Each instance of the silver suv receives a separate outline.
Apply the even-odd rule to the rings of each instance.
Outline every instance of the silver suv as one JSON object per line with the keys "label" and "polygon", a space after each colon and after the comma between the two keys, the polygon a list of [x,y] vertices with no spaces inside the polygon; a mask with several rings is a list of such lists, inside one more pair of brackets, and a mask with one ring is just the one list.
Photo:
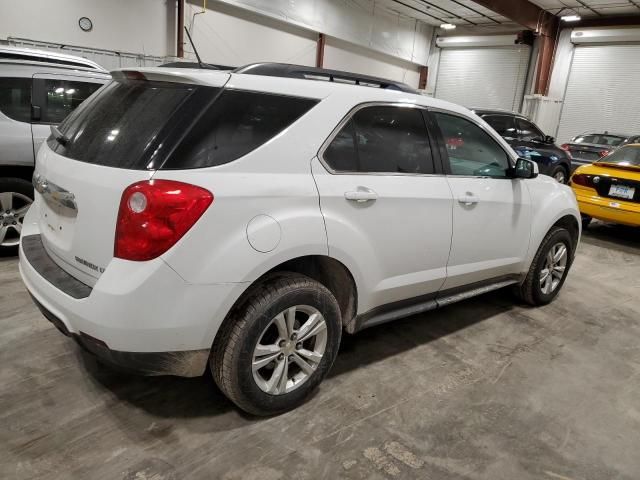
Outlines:
{"label": "silver suv", "polygon": [[41,144],[50,135],[50,125],[58,124],[85,99],[111,78],[108,72],[94,62],[83,58],[64,54],[0,45],[0,255],[17,250],[24,215],[33,198],[33,189],[31,183],[35,156]]}

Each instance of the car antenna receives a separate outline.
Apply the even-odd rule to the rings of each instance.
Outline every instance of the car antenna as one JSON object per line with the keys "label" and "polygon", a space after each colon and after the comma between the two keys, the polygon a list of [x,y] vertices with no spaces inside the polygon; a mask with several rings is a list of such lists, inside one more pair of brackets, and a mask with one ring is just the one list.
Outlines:
{"label": "car antenna", "polygon": [[203,69],[207,68],[203,62],[202,62],[191,36],[186,26],[184,26],[184,29],[186,33],[190,43],[192,47],[198,62],[199,68]]}

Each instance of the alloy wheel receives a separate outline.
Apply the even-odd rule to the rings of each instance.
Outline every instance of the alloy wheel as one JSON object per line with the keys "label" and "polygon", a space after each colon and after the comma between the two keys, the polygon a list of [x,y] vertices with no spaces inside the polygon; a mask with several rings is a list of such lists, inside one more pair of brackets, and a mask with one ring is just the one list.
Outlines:
{"label": "alloy wheel", "polygon": [[252,367],[253,377],[257,385],[263,392],[274,395],[280,395],[291,392],[301,386],[314,372],[323,358],[327,344],[327,324],[322,314],[316,308],[306,305],[297,305],[284,310],[274,317],[262,333],[254,349],[252,360]]}
{"label": "alloy wheel", "polygon": [[0,192],[0,247],[12,247],[18,245],[19,243],[24,217],[32,202],[32,199],[25,195],[15,192]]}
{"label": "alloy wheel", "polygon": [[547,295],[555,291],[561,282],[566,270],[568,255],[568,251],[566,246],[563,242],[558,242],[550,248],[546,257],[544,266],[540,272],[540,287],[543,294]]}
{"label": "alloy wheel", "polygon": [[566,176],[564,170],[560,169],[555,173],[553,178],[560,183],[564,184],[566,181]]}

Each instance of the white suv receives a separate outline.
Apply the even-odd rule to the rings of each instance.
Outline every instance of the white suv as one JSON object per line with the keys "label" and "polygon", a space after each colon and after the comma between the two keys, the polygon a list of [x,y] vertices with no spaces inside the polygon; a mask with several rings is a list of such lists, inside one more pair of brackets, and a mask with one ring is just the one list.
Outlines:
{"label": "white suv", "polygon": [[31,185],[35,156],[41,144],[50,133],[50,125],[59,123],[84,100],[111,78],[108,72],[94,62],[83,58],[65,54],[8,46],[0,46],[0,254],[17,251],[24,214],[33,198],[33,189]]}
{"label": "white suv", "polygon": [[147,374],[202,375],[208,363],[221,390],[242,409],[255,414],[270,414],[296,407],[325,377],[337,354],[343,330],[349,333],[510,285],[524,301],[536,305],[548,303],[557,295],[571,265],[580,235],[580,216],[571,189],[538,174],[535,163],[517,157],[502,138],[477,116],[460,106],[414,94],[408,87],[379,79],[290,65],[258,64],[230,72],[165,68],[113,71],[114,81],[82,105],[54,132],[40,151],[35,176],[36,199],[25,220],[20,251],[20,270],[25,284],[47,319],[103,361]]}

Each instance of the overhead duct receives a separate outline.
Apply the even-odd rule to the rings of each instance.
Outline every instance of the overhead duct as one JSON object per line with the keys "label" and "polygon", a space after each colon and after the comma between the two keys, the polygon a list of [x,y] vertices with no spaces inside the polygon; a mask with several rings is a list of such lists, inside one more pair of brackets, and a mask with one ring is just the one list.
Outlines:
{"label": "overhead duct", "polygon": [[440,48],[483,47],[512,46],[516,44],[518,39],[517,35],[490,35],[482,36],[462,36],[440,37],[436,38],[436,46]]}
{"label": "overhead duct", "polygon": [[571,32],[571,42],[575,44],[600,44],[623,43],[633,43],[640,42],[640,28],[594,28],[590,29],[576,29]]}

